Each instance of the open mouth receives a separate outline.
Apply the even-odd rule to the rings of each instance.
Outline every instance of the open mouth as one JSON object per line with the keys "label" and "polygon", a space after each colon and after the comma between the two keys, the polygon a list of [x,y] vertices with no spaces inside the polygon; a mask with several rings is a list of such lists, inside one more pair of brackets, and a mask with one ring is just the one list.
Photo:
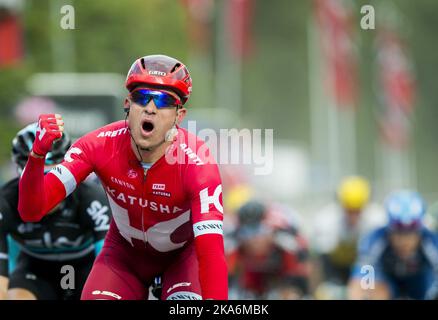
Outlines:
{"label": "open mouth", "polygon": [[151,133],[154,129],[154,125],[151,121],[147,120],[144,120],[142,123],[142,131],[144,135],[147,135]]}

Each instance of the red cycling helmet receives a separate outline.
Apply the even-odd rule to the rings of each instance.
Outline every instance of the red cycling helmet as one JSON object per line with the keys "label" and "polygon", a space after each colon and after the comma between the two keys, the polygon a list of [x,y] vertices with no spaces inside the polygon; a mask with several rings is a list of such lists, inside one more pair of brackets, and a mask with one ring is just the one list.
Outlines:
{"label": "red cycling helmet", "polygon": [[192,80],[188,70],[184,64],[174,58],[164,55],[149,55],[137,59],[132,65],[128,73],[125,84],[126,88],[130,91],[140,84],[146,84],[154,87],[173,90],[180,96],[183,104],[185,104],[191,94],[192,88]]}

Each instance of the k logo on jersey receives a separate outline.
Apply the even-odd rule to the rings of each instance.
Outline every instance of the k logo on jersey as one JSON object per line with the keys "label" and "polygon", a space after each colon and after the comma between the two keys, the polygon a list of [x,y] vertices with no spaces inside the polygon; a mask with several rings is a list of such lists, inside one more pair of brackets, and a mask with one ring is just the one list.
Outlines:
{"label": "k logo on jersey", "polygon": [[220,197],[222,193],[222,186],[218,185],[211,196],[209,193],[209,187],[205,188],[199,192],[200,199],[201,205],[201,212],[202,214],[211,212],[210,211],[210,204],[213,204],[218,211],[222,213],[223,213],[223,207],[220,201]]}

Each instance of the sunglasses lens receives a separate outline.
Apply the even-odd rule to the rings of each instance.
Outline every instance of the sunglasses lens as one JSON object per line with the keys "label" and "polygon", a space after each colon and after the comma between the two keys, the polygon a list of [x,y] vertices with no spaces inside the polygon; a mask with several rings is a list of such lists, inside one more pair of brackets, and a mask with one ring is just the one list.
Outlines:
{"label": "sunglasses lens", "polygon": [[155,104],[157,108],[175,107],[180,104],[179,100],[169,94],[165,92],[159,91],[143,90],[139,90],[131,93],[131,97],[134,103],[138,104],[142,106],[146,106],[153,98]]}
{"label": "sunglasses lens", "polygon": [[154,101],[157,108],[172,107],[177,106],[177,102],[175,98],[170,95],[165,93],[162,93],[154,97]]}
{"label": "sunglasses lens", "polygon": [[149,103],[152,98],[153,97],[149,94],[145,92],[141,91],[136,91],[132,93],[131,94],[131,98],[133,101],[133,102],[142,106],[146,106]]}

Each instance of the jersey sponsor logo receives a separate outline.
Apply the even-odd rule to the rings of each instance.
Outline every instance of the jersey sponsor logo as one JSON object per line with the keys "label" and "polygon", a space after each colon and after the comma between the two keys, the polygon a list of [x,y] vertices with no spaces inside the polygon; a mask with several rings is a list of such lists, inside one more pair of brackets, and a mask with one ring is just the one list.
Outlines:
{"label": "jersey sponsor logo", "polygon": [[223,207],[220,202],[220,196],[222,192],[222,187],[220,183],[216,188],[212,196],[209,195],[209,187],[205,188],[199,192],[200,199],[201,205],[201,212],[202,214],[207,213],[209,213],[210,209],[210,204],[213,204],[218,211],[222,213],[223,213]]}
{"label": "jersey sponsor logo", "polygon": [[128,178],[134,179],[138,177],[138,173],[133,169],[130,169],[127,174]]}
{"label": "jersey sponsor logo", "polygon": [[70,208],[65,208],[67,209],[63,209],[61,212],[62,217],[69,218],[73,216],[74,214],[74,210]]}
{"label": "jersey sponsor logo", "polygon": [[41,228],[41,225],[37,223],[22,223],[18,225],[17,230],[20,234],[28,233],[32,233],[35,229],[37,229]]}
{"label": "jersey sponsor logo", "polygon": [[171,234],[184,224],[190,221],[190,210],[189,210],[175,218],[155,224],[144,232],[130,225],[128,210],[120,206],[109,196],[109,201],[112,211],[114,220],[121,235],[133,246],[133,239],[136,239],[148,243],[151,247],[160,252],[168,252],[183,247],[187,241],[176,243],[171,240]]}
{"label": "jersey sponsor logo", "polygon": [[107,231],[109,228],[110,217],[105,213],[109,210],[108,206],[102,205],[102,203],[97,200],[94,200],[86,210],[88,214],[92,219],[94,222],[94,230],[97,231]]}
{"label": "jersey sponsor logo", "polygon": [[71,157],[73,154],[77,154],[78,155],[82,153],[82,150],[77,147],[71,147],[67,152],[64,157],[64,160],[67,162],[73,162],[74,159]]}
{"label": "jersey sponsor logo", "polygon": [[153,191],[154,190],[158,190],[163,191],[165,190],[165,184],[154,183],[152,186]]}
{"label": "jersey sponsor logo", "polygon": [[178,283],[170,287],[167,291],[167,293],[168,293],[173,290],[179,287],[188,286],[192,285],[191,284],[190,282],[180,282],[182,283]]}
{"label": "jersey sponsor logo", "polygon": [[65,188],[66,196],[66,197],[72,193],[75,189],[77,184],[75,178],[71,172],[66,167],[61,164],[60,164],[50,170],[49,173],[54,174],[63,184]]}
{"label": "jersey sponsor logo", "polygon": [[172,294],[167,297],[167,300],[202,300],[202,298],[200,295],[193,292],[185,291],[179,291],[181,292],[176,292]]}
{"label": "jersey sponsor logo", "polygon": [[170,192],[160,191],[152,191],[152,194],[155,195],[160,196],[171,197],[171,193]]}
{"label": "jersey sponsor logo", "polygon": [[115,293],[109,291],[105,291],[95,290],[92,292],[92,295],[104,295],[112,297],[119,300],[122,298],[121,296]]}
{"label": "jersey sponsor logo", "polygon": [[148,71],[148,74],[151,75],[166,76],[166,72],[164,72],[156,70],[155,70]]}
{"label": "jersey sponsor logo", "polygon": [[184,143],[183,142],[180,146],[183,151],[188,157],[190,159],[197,165],[203,165],[204,163],[196,153]]}
{"label": "jersey sponsor logo", "polygon": [[123,186],[132,190],[135,190],[134,184],[133,186],[132,184],[122,180],[114,177],[112,175],[111,178],[110,178],[112,182],[117,184]]}
{"label": "jersey sponsor logo", "polygon": [[222,235],[223,233],[223,222],[219,220],[204,220],[206,221],[201,221],[196,223],[193,225],[194,235],[195,237],[206,234],[218,234]]}
{"label": "jersey sponsor logo", "polygon": [[37,278],[35,274],[30,273],[26,273],[25,278],[31,280],[36,280]]}
{"label": "jersey sponsor logo", "polygon": [[164,191],[166,187],[166,185],[165,184],[155,183],[152,186],[153,191],[152,192],[153,195],[169,197],[171,197],[171,193],[169,192]]}
{"label": "jersey sponsor logo", "polygon": [[54,241],[50,232],[45,232],[42,239],[38,239],[26,240],[24,242],[26,247],[30,250],[33,248],[61,249],[70,248],[77,248],[82,244],[84,239],[84,235],[81,235],[74,240],[70,240],[64,236],[57,237]]}
{"label": "jersey sponsor logo", "polygon": [[69,228],[76,229],[80,229],[81,227],[80,225],[76,223],[64,222],[56,222],[54,225],[57,227]]}
{"label": "jersey sponsor logo", "polygon": [[171,206],[141,198],[129,195],[125,195],[124,193],[116,193],[116,190],[111,188],[107,187],[107,191],[114,199],[119,200],[125,204],[134,205],[138,205],[144,208],[148,208],[152,211],[156,212],[174,214],[183,210],[176,206]]}
{"label": "jersey sponsor logo", "polygon": [[122,128],[117,130],[111,131],[104,131],[100,132],[97,136],[97,138],[106,137],[111,137],[111,138],[124,134],[128,133],[127,132],[127,128]]}

